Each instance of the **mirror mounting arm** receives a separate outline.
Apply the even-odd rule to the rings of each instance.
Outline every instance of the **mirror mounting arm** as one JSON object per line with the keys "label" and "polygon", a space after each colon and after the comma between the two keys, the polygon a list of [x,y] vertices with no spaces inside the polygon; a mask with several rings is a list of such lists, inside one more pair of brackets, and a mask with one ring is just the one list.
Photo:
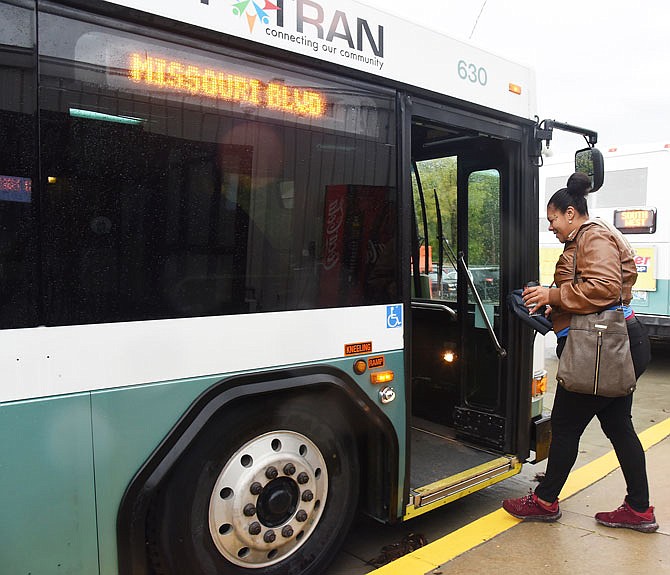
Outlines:
{"label": "mirror mounting arm", "polygon": [[553,130],[557,129],[562,131],[580,134],[585,138],[590,147],[594,147],[598,140],[598,134],[594,131],[569,124],[555,121],[556,120],[546,119],[538,123],[535,130],[535,138],[538,140],[545,140],[547,147],[553,136]]}

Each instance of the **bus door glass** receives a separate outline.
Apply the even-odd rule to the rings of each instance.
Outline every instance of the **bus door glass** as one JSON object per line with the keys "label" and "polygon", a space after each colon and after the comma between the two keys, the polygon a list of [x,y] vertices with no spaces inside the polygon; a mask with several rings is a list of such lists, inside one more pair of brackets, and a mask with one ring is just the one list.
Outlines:
{"label": "bus door glass", "polygon": [[[413,413],[417,417],[451,427],[453,410],[460,403],[460,363],[454,360],[460,355],[457,307],[457,267],[452,253],[457,251],[457,156],[440,156],[413,161],[413,187],[417,257],[412,258],[413,299],[412,392]],[[420,281],[416,283],[417,269]]]}
{"label": "bus door glass", "polygon": [[465,282],[462,289],[468,293],[463,298],[467,311],[461,324],[461,337],[469,359],[463,368],[463,382],[461,405],[456,411],[455,426],[467,434],[474,429],[479,440],[496,444],[501,448],[504,441],[504,421],[502,410],[501,361],[490,329],[499,340],[501,336],[500,316],[502,300],[500,287],[501,269],[501,175],[498,169],[471,169],[462,161],[463,170],[459,175],[459,183],[466,192],[459,208],[466,217],[460,232],[464,257],[471,281]]}

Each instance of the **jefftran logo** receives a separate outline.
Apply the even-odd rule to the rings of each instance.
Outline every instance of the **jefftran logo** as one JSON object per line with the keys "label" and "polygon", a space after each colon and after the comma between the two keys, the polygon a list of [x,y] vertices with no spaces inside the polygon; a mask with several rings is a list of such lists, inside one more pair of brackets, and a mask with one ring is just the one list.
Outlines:
{"label": "jefftran logo", "polygon": [[[292,45],[301,52],[307,49],[319,54],[323,58],[339,63],[345,61],[356,62],[360,65],[381,70],[384,65],[384,26],[370,22],[359,14],[352,14],[350,10],[339,10],[315,0],[228,0],[232,16],[245,21],[249,31],[256,35],[260,33],[284,44]],[[200,0],[200,4],[211,5],[223,0]]]}
{"label": "jefftran logo", "polygon": [[240,17],[246,16],[247,21],[250,31],[253,31],[256,21],[260,20],[262,24],[267,25],[270,21],[268,14],[268,11],[275,11],[279,10],[279,7],[268,0],[265,0],[263,8],[261,8],[254,0],[245,0],[236,2],[232,7],[233,14]]}

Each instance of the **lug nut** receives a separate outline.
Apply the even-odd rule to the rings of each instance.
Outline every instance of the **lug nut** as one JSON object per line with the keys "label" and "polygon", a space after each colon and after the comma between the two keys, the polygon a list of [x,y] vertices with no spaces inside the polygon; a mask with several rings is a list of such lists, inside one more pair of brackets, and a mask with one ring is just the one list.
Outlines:
{"label": "lug nut", "polygon": [[276,540],[276,536],[273,530],[269,530],[264,534],[263,538],[266,543],[272,543]]}
{"label": "lug nut", "polygon": [[306,521],[308,516],[306,511],[302,510],[299,510],[296,515],[296,519],[297,521],[302,522]]}
{"label": "lug nut", "polygon": [[284,474],[289,476],[294,474],[296,470],[295,466],[291,463],[287,463],[284,467],[283,470]]}
{"label": "lug nut", "polygon": [[314,497],[313,493],[309,490],[307,490],[303,492],[302,497],[302,501],[307,502],[308,502],[312,501]]}
{"label": "lug nut", "polygon": [[250,491],[252,495],[258,495],[262,492],[263,486],[258,482],[253,482],[250,487]]}
{"label": "lug nut", "polygon": [[285,525],[287,526],[284,526],[281,533],[284,538],[290,538],[293,534],[293,528],[289,525]]}
{"label": "lug nut", "polygon": [[266,469],[265,474],[266,477],[271,480],[275,479],[278,475],[278,471],[277,470],[274,466],[271,466]]}
{"label": "lug nut", "polygon": [[261,530],[262,530],[261,526],[259,522],[254,522],[249,525],[248,531],[250,535],[255,535],[253,536],[260,534]]}
{"label": "lug nut", "polygon": [[243,508],[243,512],[245,516],[249,517],[253,516],[256,512],[256,508],[253,504],[249,503]]}
{"label": "lug nut", "polygon": [[297,478],[297,482],[300,484],[304,484],[308,482],[309,481],[309,477],[306,472],[302,472],[298,474]]}

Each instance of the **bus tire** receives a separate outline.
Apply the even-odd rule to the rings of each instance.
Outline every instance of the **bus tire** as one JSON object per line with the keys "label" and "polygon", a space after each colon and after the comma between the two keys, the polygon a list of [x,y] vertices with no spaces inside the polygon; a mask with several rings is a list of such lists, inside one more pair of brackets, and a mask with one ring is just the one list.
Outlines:
{"label": "bus tire", "polygon": [[356,511],[359,485],[359,465],[354,435],[343,414],[328,400],[311,401],[299,399],[286,402],[276,400],[268,410],[258,406],[239,407],[214,418],[176,465],[158,492],[149,512],[147,530],[150,560],[155,574],[251,575],[262,569],[263,575],[316,575],[321,573],[339,550]]}

